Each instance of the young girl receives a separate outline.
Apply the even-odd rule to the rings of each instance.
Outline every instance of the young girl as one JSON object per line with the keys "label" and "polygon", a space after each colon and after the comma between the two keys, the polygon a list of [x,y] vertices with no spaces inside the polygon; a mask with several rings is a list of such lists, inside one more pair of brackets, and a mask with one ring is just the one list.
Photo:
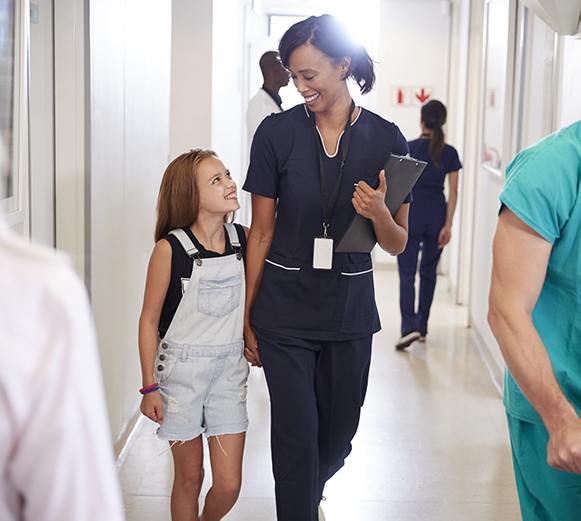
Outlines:
{"label": "young girl", "polygon": [[[139,324],[139,348],[143,380],[141,412],[159,425],[158,437],[170,441],[175,467],[175,475],[171,498],[172,521],[218,521],[234,506],[240,490],[242,458],[248,421],[246,407],[246,388],[249,368],[243,354],[243,325],[245,290],[243,257],[246,249],[246,227],[229,223],[238,205],[236,183],[213,151],[197,149],[178,156],[167,168],[160,187],[155,235],[156,244],[149,263],[142,313]],[[204,476],[202,432],[208,437],[213,483],[207,495],[202,514],[198,518],[198,500]]]}

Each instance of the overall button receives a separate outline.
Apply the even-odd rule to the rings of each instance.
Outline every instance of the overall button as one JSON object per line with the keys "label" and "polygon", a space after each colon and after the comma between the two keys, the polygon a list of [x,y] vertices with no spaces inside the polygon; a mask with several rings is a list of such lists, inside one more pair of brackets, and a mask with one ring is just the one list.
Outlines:
{"label": "overall button", "polygon": [[167,343],[163,343],[161,347],[163,348],[161,349],[167,349],[168,347]]}
{"label": "overall button", "polygon": [[160,355],[159,359],[162,361],[166,360],[165,359],[165,355],[161,354],[163,355]]}
{"label": "overall button", "polygon": [[164,366],[163,365],[159,365],[157,368],[160,372],[164,370]]}

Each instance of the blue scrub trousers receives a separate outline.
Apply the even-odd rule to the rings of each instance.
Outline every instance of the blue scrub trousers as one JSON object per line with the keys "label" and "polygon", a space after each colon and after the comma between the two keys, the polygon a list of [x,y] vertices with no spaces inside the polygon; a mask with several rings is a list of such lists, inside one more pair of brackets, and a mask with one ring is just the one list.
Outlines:
{"label": "blue scrub trousers", "polygon": [[344,460],[351,451],[351,441],[356,433],[367,387],[371,355],[372,335],[353,340],[339,341],[319,341],[294,338],[256,329],[259,352],[269,389],[271,405],[271,448],[278,521],[318,521],[317,510],[325,484],[344,464]]}
{"label": "blue scrub trousers", "polygon": [[[427,325],[435,289],[437,276],[436,271],[442,249],[438,248],[438,239],[439,233],[445,222],[445,208],[443,219],[441,215],[432,215],[426,208],[422,210],[428,215],[416,216],[417,210],[410,214],[407,248],[398,257],[398,265],[400,280],[400,309],[402,318],[401,331],[402,336],[414,331],[418,331],[424,336],[427,332]],[[420,283],[418,311],[415,310],[415,280],[420,249],[422,253],[420,268]]]}
{"label": "blue scrub trousers", "polygon": [[515,475],[522,517],[523,521],[577,521],[581,519],[581,475],[556,469],[547,464],[547,445],[549,441],[549,434],[544,426],[520,420],[507,413],[507,417],[510,434]]}

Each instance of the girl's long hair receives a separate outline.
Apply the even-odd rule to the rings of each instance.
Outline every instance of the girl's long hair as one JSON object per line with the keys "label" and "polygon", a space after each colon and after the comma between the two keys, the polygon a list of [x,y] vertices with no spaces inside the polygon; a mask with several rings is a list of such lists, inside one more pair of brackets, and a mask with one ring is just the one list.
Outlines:
{"label": "girl's long hair", "polygon": [[442,127],[446,123],[447,113],[445,106],[440,101],[432,100],[422,106],[421,111],[421,116],[425,127],[432,131],[429,147],[429,154],[431,159],[435,166],[439,168],[439,160],[445,144],[445,136]]}
{"label": "girl's long hair", "polygon": [[[157,218],[154,237],[156,243],[173,229],[191,226],[198,218],[200,203],[199,191],[197,181],[197,170],[202,161],[210,157],[218,157],[214,151],[197,148],[180,155],[171,162],[166,169],[160,187],[157,206]],[[233,216],[233,212],[225,215],[224,222],[228,222]]]}
{"label": "girl's long hair", "polygon": [[312,16],[291,26],[282,37],[279,44],[279,56],[284,67],[288,68],[290,56],[295,49],[304,44],[310,44],[334,60],[339,60],[346,56],[351,56],[351,64],[345,79],[352,77],[359,85],[361,93],[365,94],[372,90],[375,82],[375,74],[373,61],[368,54],[364,46],[353,41],[345,27],[334,17],[328,14],[319,16]]}

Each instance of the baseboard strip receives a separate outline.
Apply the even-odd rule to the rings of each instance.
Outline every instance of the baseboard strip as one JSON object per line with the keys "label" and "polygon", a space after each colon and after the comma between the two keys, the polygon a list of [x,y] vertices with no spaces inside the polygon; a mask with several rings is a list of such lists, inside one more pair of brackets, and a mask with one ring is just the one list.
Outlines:
{"label": "baseboard strip", "polygon": [[117,460],[118,467],[121,458],[128,444],[140,418],[142,416],[139,408],[139,404],[137,404],[132,412],[127,417],[113,443],[115,456]]}
{"label": "baseboard strip", "polygon": [[500,396],[502,396],[503,388],[503,369],[499,368],[497,364],[476,327],[472,326],[470,330],[476,346],[487,368],[492,381]]}

